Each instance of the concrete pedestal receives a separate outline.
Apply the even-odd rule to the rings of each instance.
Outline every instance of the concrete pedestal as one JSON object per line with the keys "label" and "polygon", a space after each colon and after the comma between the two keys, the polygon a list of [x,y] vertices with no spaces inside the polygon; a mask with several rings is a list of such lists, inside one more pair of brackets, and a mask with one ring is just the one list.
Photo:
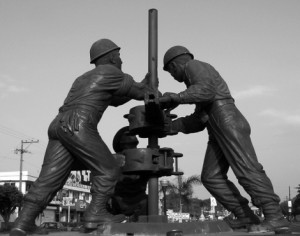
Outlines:
{"label": "concrete pedestal", "polygon": [[233,232],[231,228],[223,221],[206,221],[204,222],[198,222],[176,223],[117,223],[107,224],[99,226],[98,230],[93,233],[102,236],[110,235],[114,235],[139,236],[145,235],[150,236],[166,236],[168,232],[175,231],[182,232],[182,235],[188,235],[213,234],[215,233],[220,235],[221,232],[226,233]]}

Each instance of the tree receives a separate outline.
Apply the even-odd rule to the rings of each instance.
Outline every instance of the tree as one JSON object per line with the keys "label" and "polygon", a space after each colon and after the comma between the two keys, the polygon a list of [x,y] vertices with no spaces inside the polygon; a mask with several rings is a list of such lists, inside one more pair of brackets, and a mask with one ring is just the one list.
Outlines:
{"label": "tree", "polygon": [[[300,215],[300,184],[294,189],[297,189],[297,193],[298,193],[292,200],[292,215]],[[286,200],[282,202],[281,201],[280,206],[284,215],[288,215],[289,213],[288,204],[288,200]]]}
{"label": "tree", "polygon": [[210,205],[210,199],[208,198],[209,199],[200,200],[200,205],[201,209],[203,209],[205,211],[209,211],[211,206]]}
{"label": "tree", "polygon": [[296,187],[294,188],[297,189],[297,193],[299,193],[296,195],[300,197],[300,184]]}
{"label": "tree", "polygon": [[166,189],[168,193],[168,199],[167,203],[170,208],[175,210],[176,211],[182,212],[182,210],[190,212],[190,207],[192,203],[193,190],[193,186],[202,184],[200,175],[193,175],[186,179],[184,179],[180,174],[180,177],[179,175],[175,184],[170,182],[166,188]]}
{"label": "tree", "polygon": [[202,211],[203,211],[205,206],[205,202],[203,200],[196,198],[192,198],[191,201],[190,210],[189,212],[193,220],[198,220],[201,215]]}
{"label": "tree", "polygon": [[297,193],[298,193],[294,199],[293,206],[293,207],[292,211],[294,216],[299,215],[300,215],[300,184],[295,188],[297,189]]}
{"label": "tree", "polygon": [[23,194],[14,186],[7,184],[3,185],[0,185],[0,214],[2,217],[5,223],[5,225],[8,225],[9,220],[12,213],[15,211],[16,207],[20,206],[23,198]]}

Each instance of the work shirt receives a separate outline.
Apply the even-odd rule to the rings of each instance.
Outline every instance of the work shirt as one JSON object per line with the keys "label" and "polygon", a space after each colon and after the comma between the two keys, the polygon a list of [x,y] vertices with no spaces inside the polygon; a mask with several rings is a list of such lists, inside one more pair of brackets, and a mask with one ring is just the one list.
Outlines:
{"label": "work shirt", "polygon": [[220,100],[228,99],[232,99],[229,89],[226,83],[217,71],[210,64],[196,60],[192,60],[187,62],[184,69],[184,80],[187,86],[187,89],[179,93],[180,100],[180,104],[195,104],[196,106],[194,113],[188,116],[177,119],[172,122],[173,128],[178,131],[187,134],[201,131],[205,128],[205,124],[208,120],[208,116],[206,112],[215,101]]}
{"label": "work shirt", "polygon": [[192,60],[185,64],[184,75],[185,76],[184,81],[188,81],[190,84],[186,90],[179,93],[181,100],[180,104],[186,104],[190,103],[194,104],[197,103],[201,103],[202,107],[217,100],[228,99],[232,98],[228,87],[226,83],[217,71],[212,66],[207,63],[196,60]]}
{"label": "work shirt", "polygon": [[113,96],[127,96],[133,83],[135,83],[133,79],[130,75],[124,73],[113,65],[106,64],[108,65],[100,65],[92,70],[87,72],[76,79],[71,88],[64,102],[64,105],[58,110],[61,112],[75,106],[84,106],[92,110],[96,110],[101,116],[103,113],[110,104]]}

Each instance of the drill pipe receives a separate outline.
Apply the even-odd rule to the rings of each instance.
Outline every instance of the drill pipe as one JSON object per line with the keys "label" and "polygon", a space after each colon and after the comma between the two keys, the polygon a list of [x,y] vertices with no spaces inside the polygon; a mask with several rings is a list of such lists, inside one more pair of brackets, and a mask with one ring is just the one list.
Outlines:
{"label": "drill pipe", "polygon": [[[158,36],[157,11],[156,9],[149,9],[149,21],[148,44],[148,71],[150,74],[150,79],[149,83],[151,87],[155,90],[157,97],[158,93],[158,83],[157,68]],[[148,185],[148,215],[158,215],[158,177],[153,175],[149,180]],[[158,141],[158,136],[152,133],[148,138],[148,148],[152,148],[155,149],[159,148]]]}

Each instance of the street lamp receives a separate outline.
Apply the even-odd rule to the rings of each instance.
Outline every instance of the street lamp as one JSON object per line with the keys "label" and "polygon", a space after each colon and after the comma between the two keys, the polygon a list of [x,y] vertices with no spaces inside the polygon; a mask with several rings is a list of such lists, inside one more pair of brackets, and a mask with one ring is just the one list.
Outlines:
{"label": "street lamp", "polygon": [[161,180],[160,183],[162,188],[163,194],[163,204],[164,214],[166,217],[167,213],[166,200],[166,189],[169,184],[169,181],[165,180]]}

